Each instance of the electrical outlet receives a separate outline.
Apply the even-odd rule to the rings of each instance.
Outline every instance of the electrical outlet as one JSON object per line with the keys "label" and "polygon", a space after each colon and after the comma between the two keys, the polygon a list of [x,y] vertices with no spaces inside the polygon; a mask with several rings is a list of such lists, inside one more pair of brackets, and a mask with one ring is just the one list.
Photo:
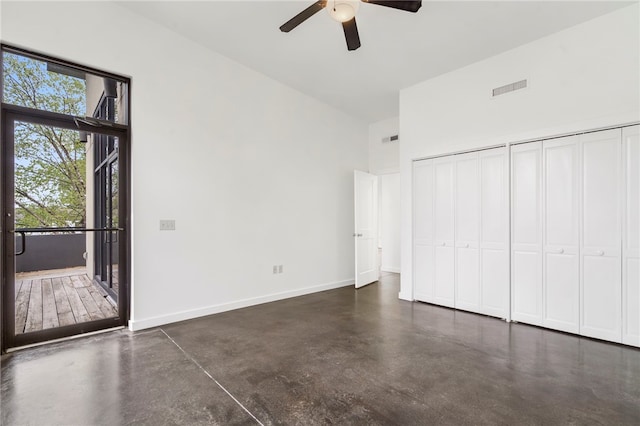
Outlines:
{"label": "electrical outlet", "polygon": [[278,268],[278,273],[283,273],[283,265],[279,265]]}
{"label": "electrical outlet", "polygon": [[160,220],[160,230],[168,230],[172,231],[176,229],[175,226],[175,220]]}
{"label": "electrical outlet", "polygon": [[273,274],[277,274],[278,272],[278,267],[277,265],[273,265]]}

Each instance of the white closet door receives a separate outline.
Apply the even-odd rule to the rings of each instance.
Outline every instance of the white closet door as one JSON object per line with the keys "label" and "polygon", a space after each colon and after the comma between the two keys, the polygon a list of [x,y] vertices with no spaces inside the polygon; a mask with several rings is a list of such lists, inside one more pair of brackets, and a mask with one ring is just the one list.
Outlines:
{"label": "white closet door", "polygon": [[579,159],[577,137],[568,137],[543,142],[544,215],[543,280],[543,326],[568,332],[579,333],[579,225],[580,218],[579,205],[580,184]]}
{"label": "white closet door", "polygon": [[510,319],[509,306],[509,267],[508,234],[509,215],[508,204],[508,171],[506,154],[507,148],[497,148],[479,152],[480,216],[480,294],[481,313],[506,319]]}
{"label": "white closet door", "polygon": [[478,152],[455,156],[456,169],[455,174],[455,272],[456,289],[455,294],[455,307],[474,312],[480,312],[479,244],[479,224],[480,220],[479,207],[480,189],[478,161]]}
{"label": "white closet door", "polygon": [[443,306],[454,307],[455,284],[454,277],[455,266],[454,261],[454,178],[455,162],[450,156],[433,160],[434,174],[434,240],[435,244],[434,251],[434,302]]}
{"label": "white closet door", "polygon": [[640,126],[634,126],[623,129],[623,168],[624,184],[623,207],[622,272],[623,284],[622,311],[623,327],[622,342],[631,345],[640,346]]}
{"label": "white closet door", "polygon": [[536,325],[542,325],[543,298],[542,275],[542,142],[535,142],[511,146],[511,236],[512,240],[511,271],[511,318],[516,321]]}
{"label": "white closet door", "polygon": [[580,139],[582,187],[580,255],[581,265],[580,318],[580,334],[587,336],[620,342],[622,334],[621,263],[621,129],[616,129],[582,135]]}
{"label": "white closet door", "polygon": [[433,302],[434,271],[433,264],[434,253],[433,226],[433,191],[434,183],[432,159],[414,162],[413,173],[413,227],[414,231],[413,244],[413,261],[414,299],[427,302]]}

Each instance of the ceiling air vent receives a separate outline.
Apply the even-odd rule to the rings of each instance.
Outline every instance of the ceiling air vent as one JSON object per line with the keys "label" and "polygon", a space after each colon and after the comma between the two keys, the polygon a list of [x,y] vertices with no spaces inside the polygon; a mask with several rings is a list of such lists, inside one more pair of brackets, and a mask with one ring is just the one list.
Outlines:
{"label": "ceiling air vent", "polygon": [[492,96],[494,97],[525,88],[527,87],[527,79],[509,84],[493,89]]}
{"label": "ceiling air vent", "polygon": [[382,138],[382,142],[385,143],[395,142],[399,140],[399,136],[397,135],[393,135],[388,137]]}

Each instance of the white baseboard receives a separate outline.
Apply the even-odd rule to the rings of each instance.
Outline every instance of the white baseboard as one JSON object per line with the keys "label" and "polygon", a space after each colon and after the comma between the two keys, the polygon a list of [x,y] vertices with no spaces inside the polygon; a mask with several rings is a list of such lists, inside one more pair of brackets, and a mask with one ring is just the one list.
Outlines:
{"label": "white baseboard", "polygon": [[167,324],[191,319],[242,308],[280,300],[347,286],[354,284],[354,279],[339,281],[283,292],[266,295],[257,297],[219,304],[191,310],[177,312],[149,318],[137,320],[130,320],[128,326],[131,331],[136,331]]}
{"label": "white baseboard", "polygon": [[401,269],[399,268],[394,267],[390,266],[383,266],[385,265],[381,266],[381,270],[382,272],[401,273]]}

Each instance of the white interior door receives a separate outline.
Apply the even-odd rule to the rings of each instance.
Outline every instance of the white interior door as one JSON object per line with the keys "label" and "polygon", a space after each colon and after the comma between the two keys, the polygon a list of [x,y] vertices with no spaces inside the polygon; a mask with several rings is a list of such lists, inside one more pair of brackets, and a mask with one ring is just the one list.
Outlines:
{"label": "white interior door", "polygon": [[480,220],[479,207],[479,198],[480,192],[478,162],[478,152],[455,156],[455,218],[454,222],[455,234],[455,307],[474,312],[480,312],[479,247],[479,224]]}
{"label": "white interior door", "polygon": [[433,262],[434,256],[433,227],[433,160],[422,160],[414,163],[413,172],[413,227],[414,231],[413,242],[413,269],[414,299],[426,302],[433,302],[434,272]]}
{"label": "white interior door", "polygon": [[631,345],[640,346],[640,126],[634,126],[623,129],[623,171],[624,181],[623,207],[622,260],[623,302],[622,309],[623,327],[622,342]]}
{"label": "white interior door", "polygon": [[544,232],[543,293],[543,326],[573,333],[579,333],[579,224],[580,220],[579,203],[580,188],[579,161],[577,136],[543,141],[544,197]]}
{"label": "white interior door", "polygon": [[508,204],[508,175],[507,148],[496,148],[479,152],[478,156],[480,195],[480,233],[479,237],[480,251],[480,312],[486,314],[510,320],[509,305],[509,261],[508,238],[509,211]]}
{"label": "white interior door", "polygon": [[355,170],[354,173],[354,218],[355,230],[354,234],[355,242],[355,287],[358,288],[378,280],[379,276],[377,249],[377,236],[378,232],[377,219],[378,210],[377,201],[378,191],[377,187],[378,181],[377,176],[364,172]]}
{"label": "white interior door", "polygon": [[621,231],[621,129],[584,134],[580,139],[582,187],[581,214],[581,249],[580,334],[612,341],[621,342],[622,332]]}
{"label": "white interior door", "polygon": [[455,164],[453,159],[444,157],[434,160],[434,259],[434,302],[443,306],[454,307],[455,293],[455,287],[454,274],[455,270],[454,255],[454,176]]}
{"label": "white interior door", "polygon": [[542,167],[542,141],[511,146],[511,234],[512,241],[511,270],[511,316],[513,320],[535,325],[542,325],[543,290],[542,285]]}

